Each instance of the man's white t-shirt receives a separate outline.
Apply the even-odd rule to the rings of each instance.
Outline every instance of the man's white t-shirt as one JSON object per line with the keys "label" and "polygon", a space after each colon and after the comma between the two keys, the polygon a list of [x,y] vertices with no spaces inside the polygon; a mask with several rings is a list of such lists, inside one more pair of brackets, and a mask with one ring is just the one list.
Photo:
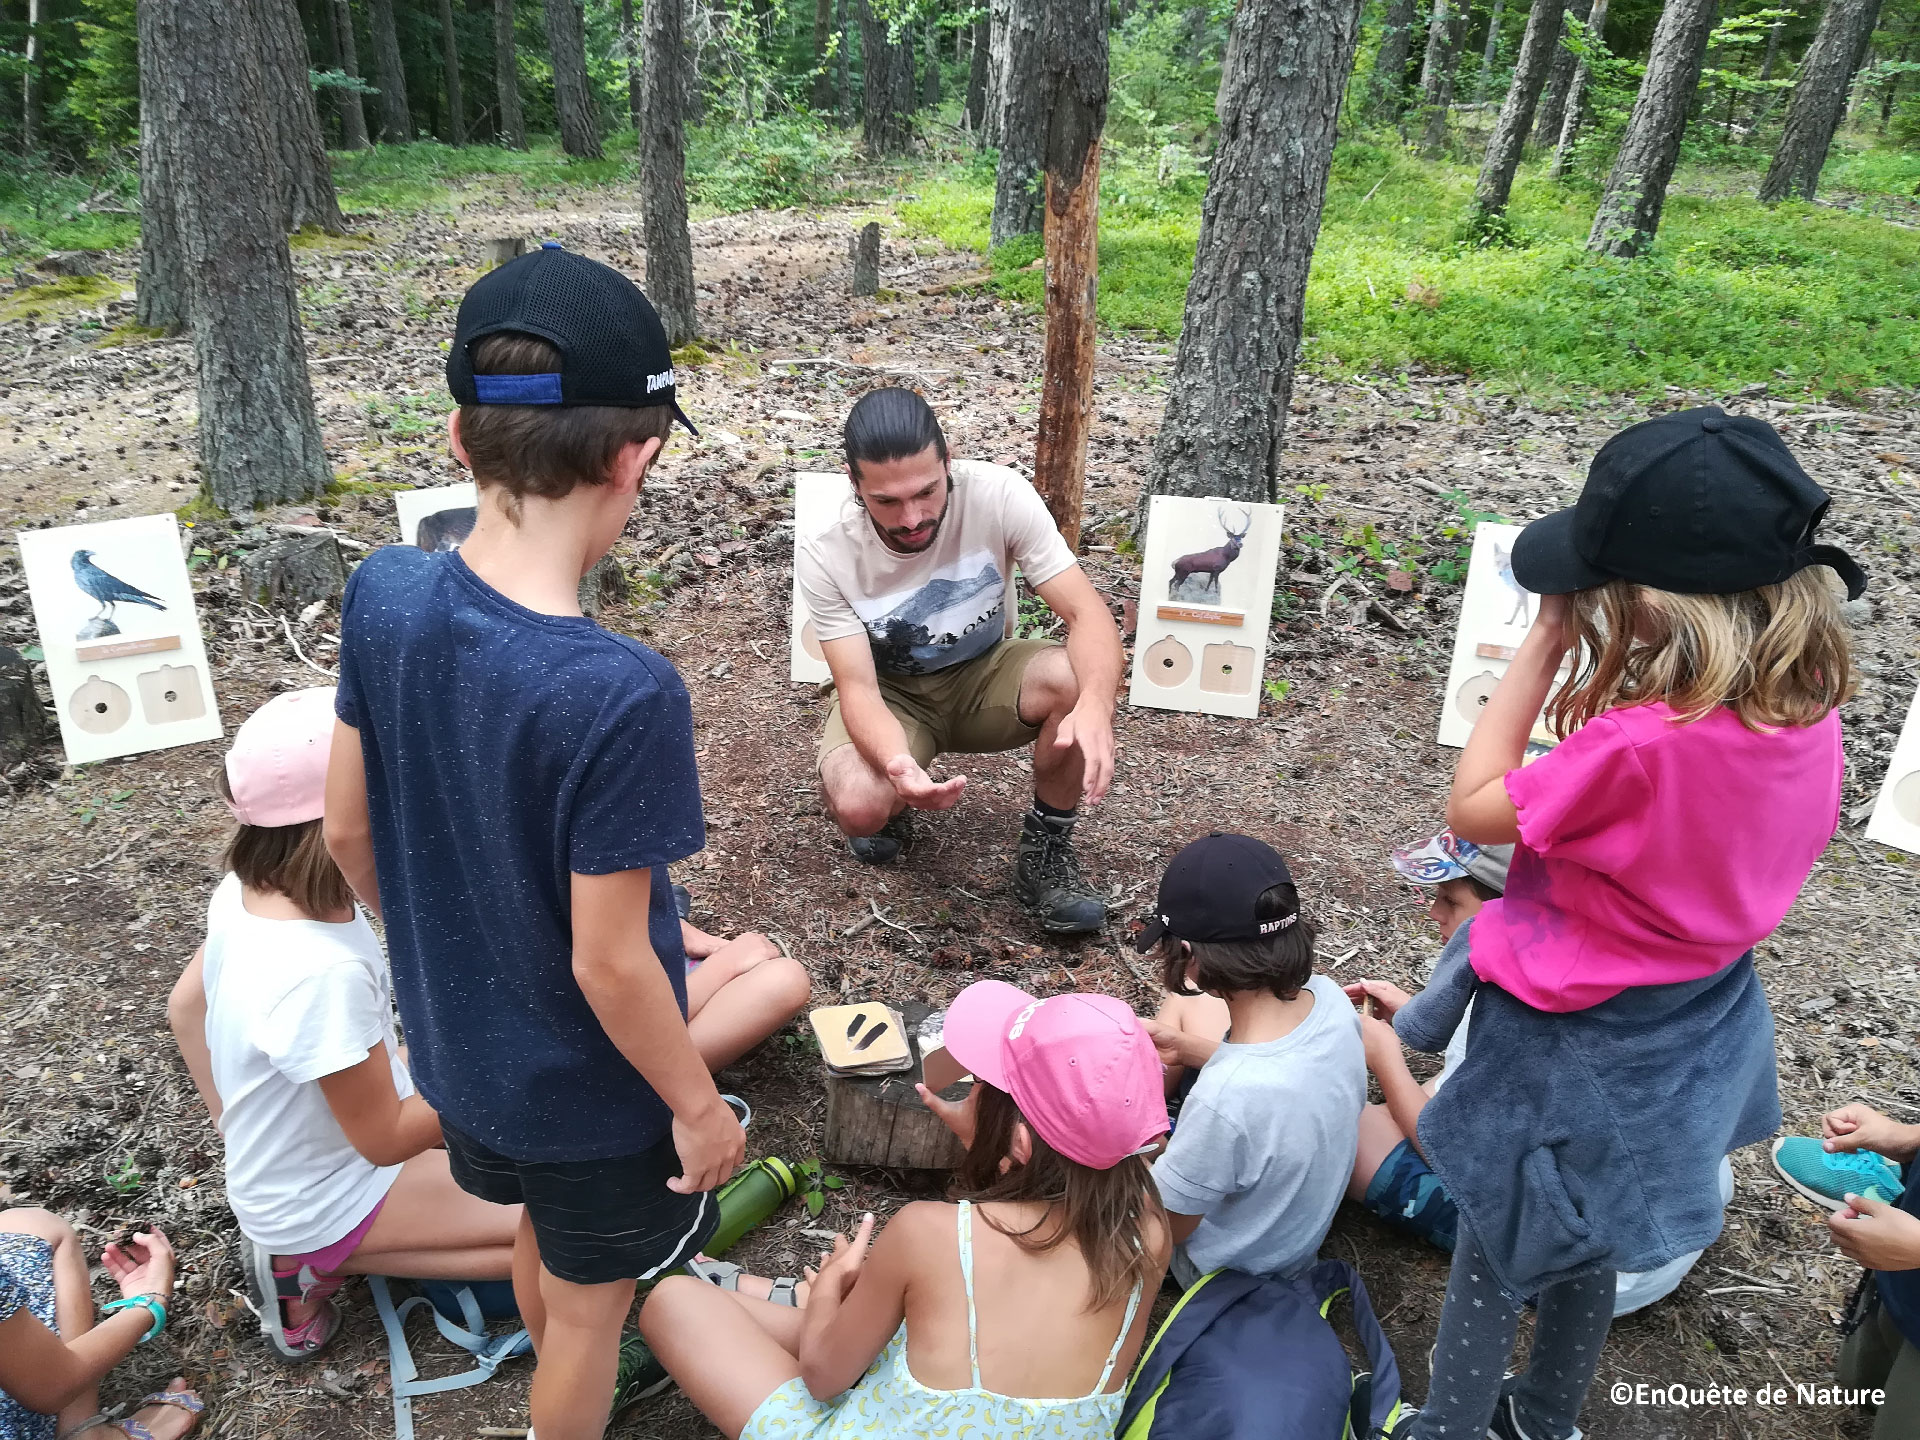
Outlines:
{"label": "man's white t-shirt", "polygon": [[278,1255],[302,1254],[325,1248],[349,1234],[385,1196],[401,1168],[376,1166],[356,1152],[330,1110],[318,1080],[361,1063],[374,1046],[385,1044],[397,1094],[406,1097],[414,1090],[399,1053],[387,969],[378,941],[362,913],[341,923],[264,918],[245,910],[241,881],[230,872],[217,887],[209,907],[204,979],[213,1082],[222,1102],[228,1200],[244,1235]]}
{"label": "man's white t-shirt", "polygon": [[868,635],[878,671],[897,674],[927,674],[977,658],[1004,637],[1006,585],[1016,563],[1029,585],[1042,585],[1077,563],[1036,490],[1015,471],[979,461],[952,460],[953,491],[946,517],[928,550],[905,555],[881,541],[866,511],[849,496],[825,530],[796,536],[796,571],[800,590],[820,641]]}

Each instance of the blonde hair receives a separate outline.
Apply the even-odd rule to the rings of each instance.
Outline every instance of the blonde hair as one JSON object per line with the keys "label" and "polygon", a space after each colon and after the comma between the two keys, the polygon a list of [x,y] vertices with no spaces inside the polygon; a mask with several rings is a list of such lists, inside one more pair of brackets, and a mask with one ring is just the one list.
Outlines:
{"label": "blonde hair", "polygon": [[1547,708],[1548,721],[1562,739],[1607,709],[1664,701],[1676,712],[1676,723],[1689,723],[1728,705],[1749,730],[1810,726],[1852,695],[1853,678],[1846,626],[1826,578],[1814,567],[1799,571],[1783,582],[1729,595],[1678,594],[1617,579],[1571,595],[1570,639],[1578,642],[1576,672]]}

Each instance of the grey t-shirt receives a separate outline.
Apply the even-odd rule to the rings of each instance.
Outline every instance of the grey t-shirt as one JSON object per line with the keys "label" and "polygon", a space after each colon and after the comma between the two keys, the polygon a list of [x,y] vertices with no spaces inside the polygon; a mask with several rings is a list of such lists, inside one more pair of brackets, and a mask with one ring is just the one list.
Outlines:
{"label": "grey t-shirt", "polygon": [[1308,981],[1314,1008],[1294,1030],[1279,1039],[1257,1044],[1223,1043],[1201,1070],[1183,1106],[1167,1149],[1152,1169],[1164,1204],[1172,1213],[1205,1216],[1176,1256],[1176,1275],[1231,1268],[1258,1275],[1291,1276],[1313,1261],[1349,1182],[1356,1154],[1359,1117],[1366,1101],[1367,1075],[1358,1016],[1342,990],[1325,976],[1315,975]]}

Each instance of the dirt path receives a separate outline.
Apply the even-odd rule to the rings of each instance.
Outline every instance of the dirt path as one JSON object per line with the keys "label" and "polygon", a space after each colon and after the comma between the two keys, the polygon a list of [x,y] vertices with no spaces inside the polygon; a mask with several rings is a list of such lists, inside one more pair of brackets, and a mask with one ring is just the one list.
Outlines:
{"label": "dirt path", "polygon": [[[770,930],[811,967],[819,1000],[846,994],[940,1001],[982,975],[1047,989],[1102,988],[1144,1007],[1155,998],[1119,932],[1071,950],[1049,945],[1010,902],[1009,859],[1027,783],[1017,758],[967,761],[971,794],[892,871],[855,867],[820,812],[809,765],[819,700],[786,680],[789,472],[833,464],[838,422],[851,399],[882,378],[911,378],[936,403],[956,453],[1017,463],[1032,453],[1040,338],[1037,322],[985,298],[918,293],[977,261],[890,238],[883,273],[898,298],[856,303],[844,298],[849,212],[725,217],[695,227],[709,361],[685,368],[684,399],[705,437],[670,453],[620,546],[636,591],[606,618],[674,659],[695,696],[711,844],[680,873],[713,925]],[[1121,709],[1114,794],[1082,827],[1084,859],[1126,917],[1138,913],[1166,855],[1215,825],[1264,833],[1295,860],[1335,979],[1374,974],[1416,984],[1438,946],[1386,851],[1436,827],[1454,755],[1432,742],[1458,587],[1394,595],[1372,574],[1393,624],[1326,595],[1335,557],[1391,544],[1425,571],[1456,552],[1459,503],[1522,521],[1568,500],[1599,440],[1645,408],[1606,398],[1544,414],[1456,377],[1303,379],[1289,440],[1287,533],[1268,678],[1291,687],[1253,722]],[[191,1306],[161,1344],[136,1354],[115,1394],[183,1370],[215,1400],[208,1433],[257,1440],[391,1434],[384,1353],[365,1293],[350,1291],[351,1327],[321,1363],[290,1371],[270,1361],[240,1307],[217,1138],[197,1111],[163,1026],[164,994],[199,937],[224,819],[203,783],[221,750],[209,744],[65,773],[51,747],[0,789],[8,864],[0,875],[0,1200],[51,1205],[79,1222],[92,1246],[132,1221],[160,1220],[181,1245]],[[1859,830],[1915,681],[1920,612],[1913,474],[1920,469],[1920,410],[1818,411],[1745,396],[1728,403],[1774,418],[1836,499],[1830,531],[1874,572],[1871,602],[1856,608],[1864,693],[1849,709],[1846,826],[1760,963],[1779,1019],[1782,1100],[1794,1130],[1854,1095],[1920,1120],[1914,860],[1865,843]],[[368,244],[299,252],[316,387],[331,454],[359,487],[455,479],[440,439],[442,343],[485,236],[525,229],[637,270],[640,218],[631,193],[608,191],[373,225]],[[1613,1380],[1735,1385],[1828,1380],[1836,1344],[1830,1320],[1858,1271],[1830,1253],[1814,1210],[1775,1184],[1758,1149],[1736,1156],[1739,1186],[1726,1233],[1674,1298],[1615,1327],[1586,1420],[1593,1437],[1821,1437],[1865,1434],[1854,1418],[1815,1406],[1644,1412],[1607,1403]],[[17,526],[154,511],[191,498],[193,389],[183,342],[97,347],[121,310],[0,326],[0,517]],[[1161,408],[1168,347],[1110,336],[1103,345],[1089,476],[1087,568],[1118,608],[1137,593],[1137,565],[1120,548]],[[197,526],[201,614],[228,729],[278,688],[324,682],[280,629],[242,604],[222,563],[263,541],[286,513]],[[1439,1310],[1447,1261],[1347,1206],[1327,1243],[1362,1269],[1417,1397]],[[757,1107],[753,1146],[797,1159],[815,1154],[823,1110],[815,1062],[799,1043],[777,1043],[727,1079]],[[856,1171],[815,1222],[798,1207],[742,1247],[750,1263],[790,1273],[818,1244],[805,1231],[905,1199],[899,1176]],[[524,1373],[418,1408],[420,1440],[524,1423]],[[389,495],[351,487],[313,512],[368,545],[397,539]],[[33,640],[15,551],[0,552],[0,643]],[[617,1434],[675,1437],[711,1434],[679,1399],[646,1408]],[[337,614],[293,629],[305,655],[330,664]]]}

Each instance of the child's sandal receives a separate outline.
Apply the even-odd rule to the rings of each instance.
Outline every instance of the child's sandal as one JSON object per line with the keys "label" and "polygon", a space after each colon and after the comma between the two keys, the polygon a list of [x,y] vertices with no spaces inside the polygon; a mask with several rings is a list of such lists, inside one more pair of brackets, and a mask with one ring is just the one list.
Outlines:
{"label": "child's sandal", "polygon": [[[690,1275],[723,1290],[738,1291],[742,1268],[732,1262],[702,1258],[697,1258],[688,1262],[685,1268]],[[797,1289],[800,1280],[796,1277],[779,1277],[770,1280],[769,1303],[790,1308],[799,1308]]]}

